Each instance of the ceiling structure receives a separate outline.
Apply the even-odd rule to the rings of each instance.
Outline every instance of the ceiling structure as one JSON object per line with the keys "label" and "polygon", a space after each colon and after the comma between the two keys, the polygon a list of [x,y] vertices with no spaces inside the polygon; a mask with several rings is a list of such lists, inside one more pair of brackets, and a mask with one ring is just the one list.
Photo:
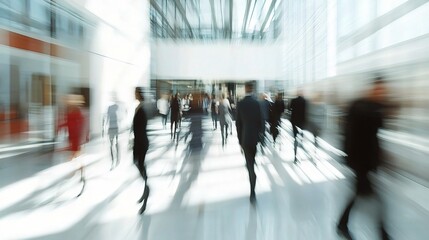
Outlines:
{"label": "ceiling structure", "polygon": [[150,0],[150,15],[152,34],[153,38],[164,39],[189,39],[212,40],[226,39],[245,40],[257,40],[275,39],[280,35],[281,29],[282,8],[281,6],[282,0]]}

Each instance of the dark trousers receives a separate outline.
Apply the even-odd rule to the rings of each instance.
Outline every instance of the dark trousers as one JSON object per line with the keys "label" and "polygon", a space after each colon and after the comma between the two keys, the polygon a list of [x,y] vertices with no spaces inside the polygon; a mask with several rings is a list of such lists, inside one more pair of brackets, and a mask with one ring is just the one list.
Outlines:
{"label": "dark trousers", "polygon": [[[293,129],[294,143],[294,160],[296,163],[297,159],[297,149],[299,142],[300,141],[301,141],[301,145],[302,143],[303,137],[303,133],[301,129],[300,131],[296,125],[293,125]],[[298,133],[301,137],[301,140],[300,140],[297,139],[299,138]]]}
{"label": "dark trousers", "polygon": [[217,128],[218,114],[213,112],[211,113],[212,115],[212,120],[214,129],[218,129]]}
{"label": "dark trousers", "polygon": [[167,123],[167,114],[161,114],[162,118],[162,123],[164,130]]}
{"label": "dark trousers", "polygon": [[139,171],[140,174],[145,181],[146,183],[147,179],[147,176],[145,162],[145,158],[148,148],[146,147],[145,149],[138,151],[138,153],[137,154],[135,150],[134,153],[134,162]]}
{"label": "dark trousers", "polygon": [[139,212],[141,214],[146,208],[146,206],[149,195],[150,190],[147,181],[148,177],[147,175],[145,161],[145,157],[148,149],[147,147],[143,150],[138,152],[134,151],[134,162],[139,171],[140,174],[145,182],[143,193],[141,197],[138,202],[140,203],[143,202],[143,206],[141,208]]}
{"label": "dark trousers", "polygon": [[276,141],[277,137],[279,133],[278,126],[280,126],[276,123],[272,123],[274,124],[270,124],[270,131],[273,138],[274,144]]}
{"label": "dark trousers", "polygon": [[223,122],[221,122],[220,124],[221,132],[222,140],[222,144],[223,146],[226,142],[226,141],[228,134],[228,124]]}
{"label": "dark trousers", "polygon": [[368,178],[368,174],[367,170],[362,172],[356,172],[355,194],[353,196],[350,200],[341,216],[338,226],[342,228],[347,228],[350,213],[353,206],[355,202],[359,196],[375,196],[378,201],[380,212],[379,221],[379,225],[382,235],[382,240],[389,239],[389,237],[385,231],[383,218],[385,213],[381,198],[381,197],[374,192],[370,181]]}
{"label": "dark trousers", "polygon": [[[171,122],[170,128],[171,132],[171,138],[174,139],[176,135],[178,123],[178,119],[173,119],[172,117]],[[174,133],[173,130],[173,124],[174,126]]]}
{"label": "dark trousers", "polygon": [[256,146],[243,146],[243,151],[245,156],[246,162],[246,166],[248,171],[250,184],[250,191],[251,195],[255,195],[256,175],[254,170],[255,160],[256,150]]}

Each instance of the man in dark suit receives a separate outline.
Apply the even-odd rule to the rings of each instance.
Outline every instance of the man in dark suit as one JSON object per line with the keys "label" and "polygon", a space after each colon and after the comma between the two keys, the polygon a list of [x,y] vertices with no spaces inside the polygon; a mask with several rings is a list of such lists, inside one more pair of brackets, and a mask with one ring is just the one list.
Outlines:
{"label": "man in dark suit", "polygon": [[149,147],[149,139],[148,141],[146,126],[147,128],[147,117],[144,109],[143,108],[143,102],[144,98],[143,93],[143,89],[138,86],[135,90],[135,97],[140,103],[136,109],[135,112],[132,129],[134,133],[134,142],[133,151],[134,163],[137,167],[145,183],[144,191],[141,197],[138,201],[139,203],[144,202],[138,213],[141,214],[145,211],[150,189],[147,183],[147,175],[145,163],[145,158],[147,151]]}
{"label": "man in dark suit", "polygon": [[290,120],[293,128],[294,142],[294,163],[298,163],[297,156],[298,139],[297,136],[299,132],[301,136],[301,142],[303,139],[303,133],[297,128],[303,129],[306,123],[306,112],[307,102],[305,98],[304,98],[301,90],[299,90],[297,94],[298,96],[294,99],[291,101],[290,108],[291,114],[291,118]]}
{"label": "man in dark suit", "polygon": [[[372,195],[374,193],[368,175],[370,171],[375,171],[380,164],[381,159],[380,157],[381,153],[377,135],[378,130],[383,126],[384,113],[386,108],[384,104],[386,93],[386,87],[384,81],[380,78],[376,78],[371,89],[366,97],[357,100],[352,103],[348,111],[345,127],[345,135],[344,148],[347,155],[347,163],[354,171],[356,175],[355,190],[355,194],[347,205],[341,217],[337,228],[338,232],[347,239],[352,239],[347,226],[351,209],[355,201],[358,196]],[[380,226],[382,234],[382,240],[390,239],[384,228],[382,214],[380,220]],[[383,206],[380,201],[380,210]]]}
{"label": "man in dark suit", "polygon": [[254,169],[256,150],[256,146],[262,133],[262,128],[263,120],[261,114],[260,105],[253,95],[253,83],[245,83],[245,89],[246,95],[244,99],[240,101],[237,105],[237,109],[236,124],[237,132],[239,143],[244,153],[246,161],[246,166],[249,174],[250,186],[250,202],[255,203],[256,198],[255,194],[256,176]]}

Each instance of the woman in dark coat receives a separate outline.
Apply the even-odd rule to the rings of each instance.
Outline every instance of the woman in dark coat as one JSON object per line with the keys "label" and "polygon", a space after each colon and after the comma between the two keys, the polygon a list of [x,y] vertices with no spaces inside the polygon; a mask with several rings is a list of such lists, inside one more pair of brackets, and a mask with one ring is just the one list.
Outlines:
{"label": "woman in dark coat", "polygon": [[[179,93],[175,93],[177,94],[171,99],[170,105],[171,111],[170,109],[171,119],[170,118],[171,124],[170,129],[171,131],[171,138],[174,139],[176,134],[177,128],[178,125],[181,117],[180,110],[180,97]],[[173,130],[173,123],[174,125],[174,133]]]}
{"label": "woman in dark coat", "polygon": [[145,162],[145,158],[147,151],[149,147],[149,142],[146,129],[147,125],[147,116],[143,107],[143,102],[144,98],[142,88],[137,87],[135,91],[135,98],[141,102],[136,109],[133,121],[134,142],[133,151],[134,162],[138,169],[141,175],[145,182],[144,192],[138,202],[140,203],[143,202],[143,204],[138,213],[141,214],[145,211],[147,202],[149,195],[150,190],[147,181],[147,176]]}

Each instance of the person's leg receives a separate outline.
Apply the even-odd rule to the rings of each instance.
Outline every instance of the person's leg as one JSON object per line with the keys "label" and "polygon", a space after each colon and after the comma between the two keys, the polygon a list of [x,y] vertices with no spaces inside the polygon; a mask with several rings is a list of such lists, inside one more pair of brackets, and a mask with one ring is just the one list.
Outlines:
{"label": "person's leg", "polygon": [[375,196],[377,200],[379,212],[378,226],[381,232],[382,240],[387,240],[391,239],[391,238],[388,233],[387,233],[385,224],[386,212],[386,207],[384,203],[383,205],[383,201],[382,198],[378,192]]}
{"label": "person's leg", "polygon": [[298,130],[296,126],[294,125],[293,124],[293,128],[294,144],[294,163],[297,163],[298,162],[297,157],[297,153],[298,141],[297,136],[298,134]]}
{"label": "person's leg", "polygon": [[371,188],[370,183],[367,177],[367,172],[364,172],[356,171],[356,175],[355,190],[354,194],[346,206],[346,207],[341,216],[337,226],[337,231],[347,239],[352,239],[348,228],[349,216],[352,208],[358,196],[365,195],[369,193]]}
{"label": "person's leg", "polygon": [[213,112],[211,114],[212,119],[213,129],[215,129],[215,116]]}
{"label": "person's leg", "polygon": [[316,158],[318,158],[318,139],[317,141],[318,136],[318,132],[317,130],[313,130],[314,144],[314,152],[312,156],[311,157],[313,164],[316,164],[315,159]]}
{"label": "person's leg", "polygon": [[145,151],[142,153],[140,153],[139,158],[137,162],[137,166],[140,173],[140,174],[145,182],[145,185],[143,193],[141,197],[138,201],[139,203],[143,202],[143,204],[139,211],[139,214],[141,214],[145,211],[147,202],[149,195],[150,189],[148,185],[148,179],[145,162],[145,158],[147,150],[146,148]]}
{"label": "person's leg", "polygon": [[250,184],[250,200],[253,201],[254,201],[256,196],[255,195],[256,175],[254,169],[255,160],[256,150],[256,146],[247,146],[243,149],[246,161],[246,167],[248,171]]}
{"label": "person's leg", "polygon": [[337,228],[338,233],[347,239],[352,239],[351,235],[349,231],[348,226],[349,216],[352,208],[355,202],[357,195],[355,194],[348,203],[340,218]]}
{"label": "person's leg", "polygon": [[120,161],[120,151],[118,139],[118,132],[115,136],[116,146],[116,166],[118,166]]}
{"label": "person's leg", "polygon": [[171,139],[173,138],[173,128],[174,120],[172,119],[171,118],[170,125]]}
{"label": "person's leg", "polygon": [[165,129],[166,121],[166,117],[168,117],[164,114],[161,114],[162,118],[162,123],[163,129]]}
{"label": "person's leg", "polygon": [[114,135],[109,133],[110,148],[111,162],[111,166],[110,170],[113,170],[115,164],[114,153]]}
{"label": "person's leg", "polygon": [[[224,124],[222,123],[220,123],[221,134],[222,140],[222,146],[226,145],[225,144],[224,129]],[[227,135],[227,132],[226,133]]]}

